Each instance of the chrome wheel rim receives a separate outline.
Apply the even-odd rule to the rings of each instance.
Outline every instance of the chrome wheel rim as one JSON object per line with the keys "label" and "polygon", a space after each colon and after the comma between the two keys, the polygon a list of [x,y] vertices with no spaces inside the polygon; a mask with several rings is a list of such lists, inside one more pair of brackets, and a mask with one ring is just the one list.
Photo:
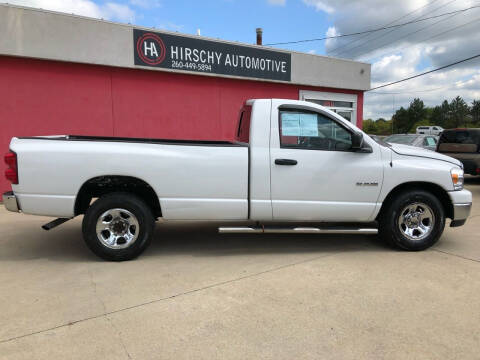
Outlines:
{"label": "chrome wheel rim", "polygon": [[101,243],[105,246],[112,249],[121,249],[129,247],[137,240],[139,232],[139,223],[136,217],[130,211],[119,208],[115,208],[106,211],[98,218],[96,226],[96,234]]}
{"label": "chrome wheel rim", "polygon": [[432,209],[424,203],[416,202],[405,207],[400,214],[398,221],[398,225],[401,232],[404,236],[411,240],[421,240],[428,236],[432,232],[435,221],[435,217]]}

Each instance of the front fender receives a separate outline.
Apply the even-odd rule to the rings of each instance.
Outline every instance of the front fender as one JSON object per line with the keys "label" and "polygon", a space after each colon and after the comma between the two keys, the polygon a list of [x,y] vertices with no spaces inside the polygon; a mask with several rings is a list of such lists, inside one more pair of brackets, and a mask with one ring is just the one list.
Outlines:
{"label": "front fender", "polygon": [[391,166],[387,166],[385,169],[384,183],[379,198],[379,202],[383,202],[389,193],[395,188],[402,184],[420,182],[434,184],[441,188],[447,192],[454,190],[450,172],[452,168],[456,167],[455,165],[447,162],[433,159],[428,159],[419,157],[403,156],[392,152]]}

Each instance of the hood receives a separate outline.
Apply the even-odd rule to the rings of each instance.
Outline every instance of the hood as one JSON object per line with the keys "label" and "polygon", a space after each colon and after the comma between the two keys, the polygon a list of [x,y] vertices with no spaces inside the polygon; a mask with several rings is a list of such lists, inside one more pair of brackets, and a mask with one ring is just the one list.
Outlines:
{"label": "hood", "polygon": [[391,147],[391,150],[400,155],[420,157],[433,159],[448,162],[463,168],[462,163],[458,160],[440,153],[418,147],[400,144],[390,143]]}

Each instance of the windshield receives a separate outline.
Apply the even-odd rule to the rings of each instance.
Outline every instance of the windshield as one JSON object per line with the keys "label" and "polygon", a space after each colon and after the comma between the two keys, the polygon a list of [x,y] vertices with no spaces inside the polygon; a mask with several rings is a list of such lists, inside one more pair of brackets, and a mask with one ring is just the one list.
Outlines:
{"label": "windshield", "polygon": [[392,135],[384,139],[385,142],[393,143],[410,145],[413,144],[417,137],[418,136],[412,135]]}

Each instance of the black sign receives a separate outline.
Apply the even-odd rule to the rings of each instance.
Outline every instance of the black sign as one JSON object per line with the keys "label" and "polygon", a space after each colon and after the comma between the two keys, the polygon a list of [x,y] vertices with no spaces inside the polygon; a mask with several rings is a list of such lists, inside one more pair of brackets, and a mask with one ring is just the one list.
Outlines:
{"label": "black sign", "polygon": [[134,29],[133,33],[134,41],[134,59],[135,65],[148,66],[203,73],[208,73],[286,81],[291,81],[291,54],[250,47],[234,45],[211,41],[173,35],[150,32]]}

